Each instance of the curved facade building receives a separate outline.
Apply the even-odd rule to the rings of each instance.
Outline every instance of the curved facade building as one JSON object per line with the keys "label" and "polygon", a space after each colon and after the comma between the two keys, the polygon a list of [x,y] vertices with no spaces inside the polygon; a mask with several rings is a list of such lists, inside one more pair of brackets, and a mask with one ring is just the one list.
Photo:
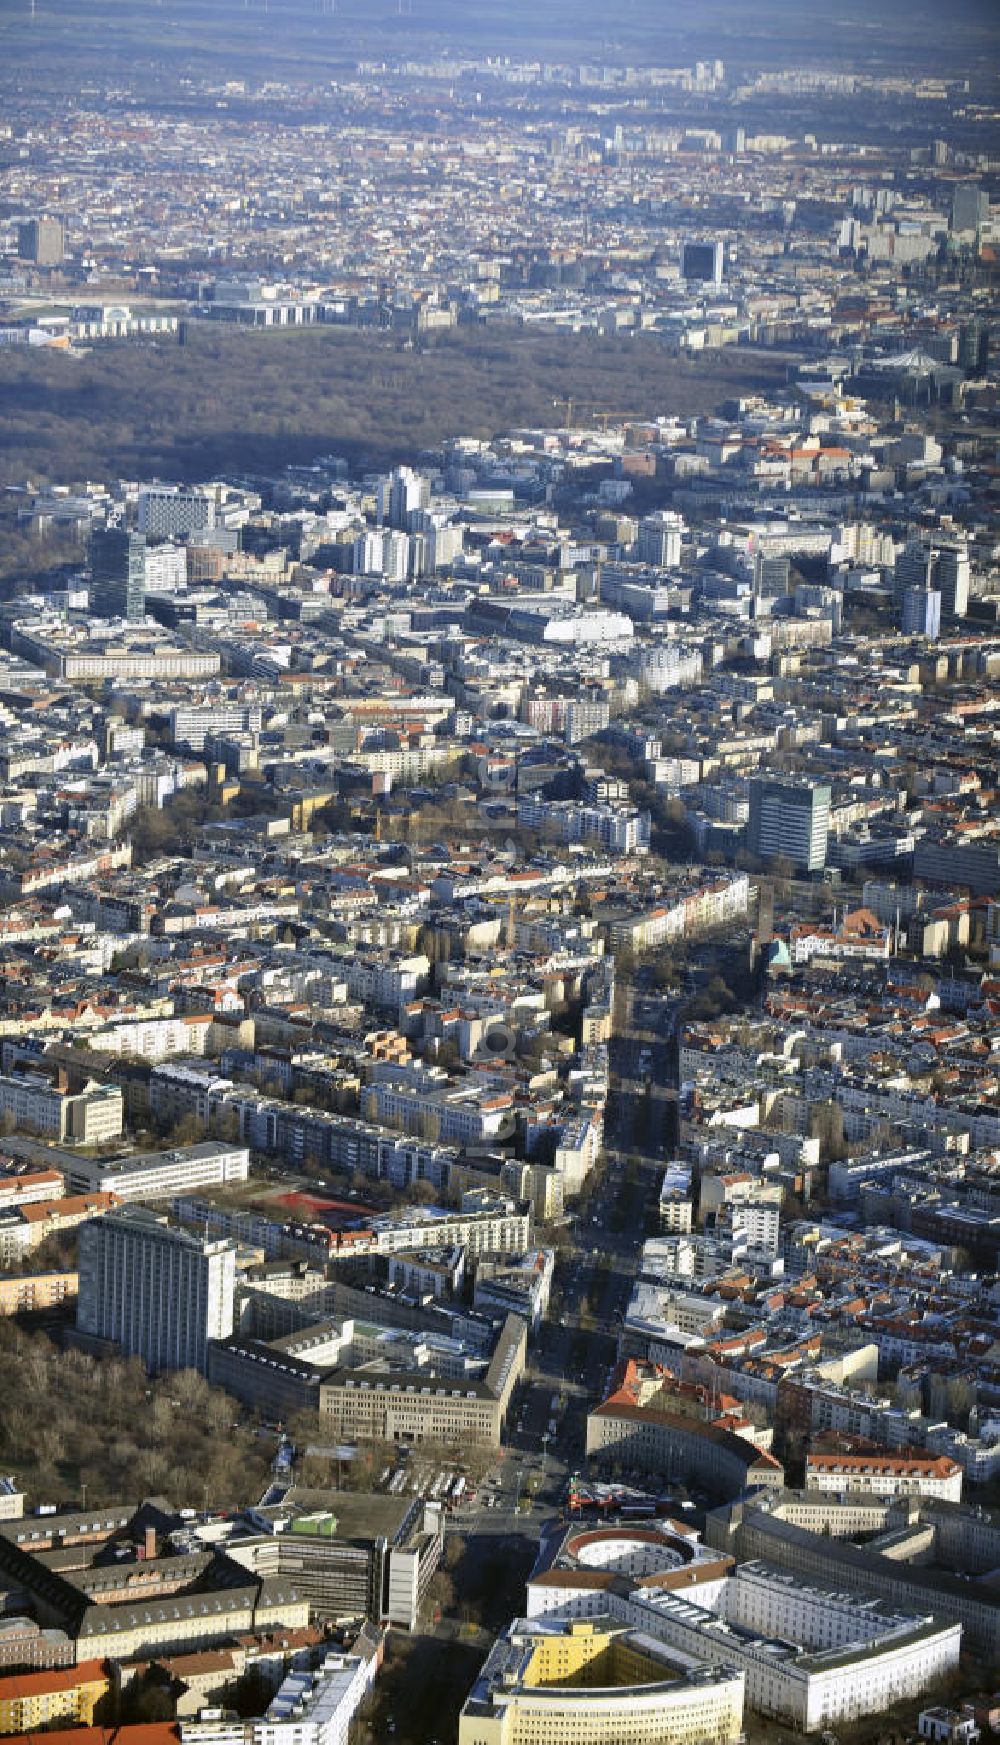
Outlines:
{"label": "curved facade building", "polygon": [[746,1438],[715,1424],[663,1409],[655,1398],[648,1403],[639,1403],[637,1393],[626,1383],[587,1415],[586,1456],[612,1461],[629,1468],[656,1473],[663,1482],[693,1482],[729,1501],[761,1486],[781,1490],[785,1474],[779,1460]]}
{"label": "curved facade building", "polygon": [[620,1626],[607,1615],[587,1621],[516,1620],[494,1645],[460,1716],[459,1745],[730,1745],[739,1738],[742,1729],[744,1674],[732,1666],[701,1663],[664,1645],[644,1633]]}

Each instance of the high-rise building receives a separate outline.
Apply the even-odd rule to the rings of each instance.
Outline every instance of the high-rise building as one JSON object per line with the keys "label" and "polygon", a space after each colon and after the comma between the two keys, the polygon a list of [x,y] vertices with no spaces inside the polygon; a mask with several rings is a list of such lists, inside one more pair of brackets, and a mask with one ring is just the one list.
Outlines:
{"label": "high-rise building", "polygon": [[969,591],[969,560],[967,548],[963,542],[957,541],[936,546],[927,541],[910,540],[895,562],[894,595],[897,606],[901,609],[904,595],[910,591],[940,591],[941,613],[943,619],[963,618],[967,614]]}
{"label": "high-rise building", "polygon": [[941,606],[941,592],[937,589],[906,588],[903,593],[901,603],[901,627],[904,634],[934,639],[940,634]]}
{"label": "high-rise building", "polygon": [[903,594],[913,589],[926,590],[933,586],[934,574],[933,552],[930,546],[919,540],[910,540],[896,559],[894,574],[894,594],[896,605],[901,606]]}
{"label": "high-rise building", "polygon": [[146,595],[183,592],[187,588],[188,570],[186,550],[183,546],[169,543],[147,547],[144,558],[144,585]]}
{"label": "high-rise building", "polygon": [[124,528],[113,526],[94,530],[90,538],[89,557],[91,571],[90,608],[93,616],[109,619],[124,619],[131,622],[142,620],[145,610],[146,541],[144,534],[130,532]]}
{"label": "high-rise building", "polygon": [[681,265],[682,276],[685,280],[707,282],[717,287],[722,285],[724,274],[724,244],[719,240],[714,242],[704,241],[694,241],[685,243],[682,248]]}
{"label": "high-rise building", "polygon": [[410,555],[410,539],[405,533],[386,528],[368,529],[354,541],[352,558],[354,574],[379,575],[390,581],[404,581],[408,574]]}
{"label": "high-rise building", "polygon": [[787,555],[781,555],[758,549],[753,555],[753,576],[754,594],[757,599],[769,599],[778,598],[789,593],[791,561]]}
{"label": "high-rise building", "polygon": [[826,862],[831,794],[830,786],[777,778],[757,777],[750,781],[750,807],[747,838],[749,851],[764,860],[780,857],[790,860],[796,868],[809,872],[821,870]]}
{"label": "high-rise building", "polygon": [[968,609],[970,569],[968,551],[964,544],[956,543],[941,547],[937,554],[935,579],[941,595],[941,608],[943,617],[951,619],[965,617]]}
{"label": "high-rise building", "polygon": [[215,499],[206,492],[168,487],[143,487],[138,494],[137,526],[140,532],[155,537],[186,538],[196,533],[216,527],[217,507]]}
{"label": "high-rise building", "polygon": [[64,256],[64,234],[62,222],[53,218],[33,218],[18,225],[18,253],[20,258],[42,266],[56,266],[62,263]]}
{"label": "high-rise building", "polygon": [[430,499],[430,484],[427,478],[407,467],[401,465],[388,478],[380,480],[377,495],[378,524],[386,524],[392,528],[405,531],[411,531],[411,517],[428,506]]}
{"label": "high-rise building", "polygon": [[976,374],[985,368],[989,357],[989,329],[987,321],[981,316],[972,316],[960,322],[959,329],[958,356],[957,360],[961,368],[969,374]]}
{"label": "high-rise building", "polygon": [[205,1373],[209,1342],[227,1338],[232,1333],[236,1246],[230,1239],[208,1239],[171,1226],[165,1216],[137,1206],[127,1206],[83,1225],[80,1230],[77,1329],[86,1335],[116,1344],[129,1354],[141,1357],[151,1371],[192,1368]]}
{"label": "high-rise building", "polygon": [[669,511],[657,511],[644,517],[639,526],[635,547],[635,555],[638,561],[660,567],[674,568],[680,564],[682,537],[686,527],[680,514]]}
{"label": "high-rise building", "polygon": [[953,233],[964,234],[977,232],[984,221],[989,215],[989,198],[977,182],[969,181],[956,184],[952,195],[950,228]]}
{"label": "high-rise building", "polygon": [[464,529],[461,525],[441,524],[435,521],[426,535],[426,552],[425,569],[433,571],[445,568],[461,555],[464,542]]}

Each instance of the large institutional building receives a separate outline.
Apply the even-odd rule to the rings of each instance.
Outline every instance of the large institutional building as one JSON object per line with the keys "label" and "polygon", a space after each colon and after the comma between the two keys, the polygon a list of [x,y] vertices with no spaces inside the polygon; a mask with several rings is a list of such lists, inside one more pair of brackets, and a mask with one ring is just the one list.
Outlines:
{"label": "large institutional building", "polygon": [[[65,1632],[73,1644],[76,1664],[111,1658],[120,1663],[208,1648],[249,1632],[299,1628],[309,1622],[309,1601],[290,1577],[254,1574],[221,1552],[201,1547],[160,1557],[162,1539],[179,1525],[179,1517],[147,1502],[138,1512],[130,1507],[0,1521],[0,1586],[23,1593],[42,1624]],[[119,1562],[115,1551],[132,1554]]]}
{"label": "large institutional building", "polygon": [[587,1416],[586,1456],[698,1483],[725,1497],[737,1496],[749,1489],[783,1487],[784,1475],[780,1461],[753,1441],[718,1424],[682,1415],[667,1393],[646,1394],[627,1370],[620,1386]]}
{"label": "large institutional building", "polygon": [[225,1186],[247,1180],[249,1173],[249,1148],[210,1141],[157,1153],[131,1153],[115,1157],[62,1153],[55,1160],[64,1173],[70,1192],[111,1191],[119,1201],[156,1201],[200,1189]]}
{"label": "large institutional building", "polygon": [[962,1627],[948,1618],[896,1607],[825,1584],[811,1584],[759,1559],[737,1567],[730,1557],[712,1557],[687,1528],[672,1522],[645,1528],[572,1529],[549,1547],[528,1582],[527,1613],[532,1620],[608,1620],[709,1669],[725,1665],[743,1673],[747,1707],[784,1724],[808,1731],[884,1711],[899,1699],[912,1697],[958,1665]]}
{"label": "large institutional building", "polygon": [[222,1548],[232,1560],[259,1576],[280,1576],[308,1601],[312,1615],[323,1619],[366,1618],[410,1631],[417,1626],[419,1611],[444,1549],[444,1513],[441,1505],[416,1497],[330,1491],[312,1492],[296,1486],[278,1504],[251,1510],[234,1522]]}
{"label": "large institutional building", "polygon": [[[932,1614],[940,1621],[961,1626],[965,1644],[992,1660],[1000,1657],[1000,1606],[988,1578],[1000,1558],[1000,1529],[988,1511],[931,1498],[882,1500],[851,1492],[842,1497],[819,1492],[779,1492],[756,1494],[711,1511],[705,1524],[708,1543],[740,1559],[767,1561],[802,1582],[833,1583],[858,1595],[860,1604],[878,1600],[902,1614]],[[852,1544],[852,1537],[863,1533],[867,1542]],[[933,1557],[934,1565],[911,1560]]]}
{"label": "large institutional building", "polygon": [[151,1371],[191,1368],[206,1372],[209,1342],[225,1339],[232,1332],[236,1247],[230,1240],[207,1240],[170,1226],[162,1215],[132,1205],[81,1226],[77,1331],[93,1339],[115,1344],[129,1354],[141,1357]]}
{"label": "large institutional building", "polygon": [[335,1371],[320,1384],[318,1410],[335,1435],[349,1440],[355,1437],[419,1444],[423,1442],[468,1443],[498,1447],[513,1391],[525,1365],[526,1323],[513,1314],[507,1318],[484,1377],[464,1380],[418,1370],[399,1372],[388,1368],[380,1372]]}
{"label": "large institutional building", "polygon": [[729,1664],[708,1665],[676,1654],[652,1637],[605,1616],[586,1621],[516,1620],[495,1644],[461,1713],[458,1745],[607,1745],[611,1739],[618,1745],[729,1745],[741,1736],[743,1707],[743,1674]]}

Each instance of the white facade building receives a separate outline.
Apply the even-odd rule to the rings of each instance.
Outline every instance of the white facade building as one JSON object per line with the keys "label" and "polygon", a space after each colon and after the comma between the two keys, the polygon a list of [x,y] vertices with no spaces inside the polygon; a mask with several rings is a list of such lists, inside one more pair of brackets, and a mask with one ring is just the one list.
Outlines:
{"label": "white facade building", "polygon": [[250,1155],[248,1148],[213,1142],[206,1142],[166,1152],[111,1158],[81,1156],[59,1161],[70,1193],[112,1192],[121,1201],[154,1201],[208,1187],[219,1187],[248,1180]]}
{"label": "white facade building", "polygon": [[348,1745],[351,1723],[362,1701],[373,1686],[379,1663],[377,1642],[371,1632],[361,1634],[361,1651],[347,1655],[328,1653],[319,1671],[292,1671],[285,1678],[263,1718],[253,1723],[252,1745]]}
{"label": "white facade building", "polygon": [[947,1456],[895,1456],[887,1454],[871,1453],[862,1455],[807,1454],[806,1458],[805,1479],[807,1490],[841,1493],[847,1492],[882,1497],[909,1495],[933,1497],[955,1502],[961,1501],[963,1474],[961,1465]]}
{"label": "white facade building", "polygon": [[157,487],[143,487],[138,494],[137,521],[139,531],[153,537],[185,537],[193,533],[213,528],[216,524],[216,503],[211,496],[203,492],[167,486]]}
{"label": "white facade building", "polygon": [[559,1589],[559,1608],[552,1607],[553,1588],[528,1582],[528,1610],[566,1618],[592,1616],[595,1607],[674,1649],[712,1663],[726,1662],[744,1671],[747,1707],[784,1724],[807,1732],[884,1712],[897,1702],[919,1694],[958,1666],[962,1626],[940,1618],[893,1612],[881,1602],[857,1593],[835,1592],[806,1585],[799,1576],[755,1560],[739,1567],[722,1583],[696,1589],[701,1603],[652,1584],[625,1592],[596,1582]]}
{"label": "white facade building", "polygon": [[164,1217],[137,1207],[128,1207],[83,1225],[80,1231],[77,1331],[120,1346],[127,1354],[140,1356],[151,1371],[192,1368],[205,1373],[209,1341],[225,1339],[232,1333],[236,1246],[228,1240],[208,1240],[170,1226]]}

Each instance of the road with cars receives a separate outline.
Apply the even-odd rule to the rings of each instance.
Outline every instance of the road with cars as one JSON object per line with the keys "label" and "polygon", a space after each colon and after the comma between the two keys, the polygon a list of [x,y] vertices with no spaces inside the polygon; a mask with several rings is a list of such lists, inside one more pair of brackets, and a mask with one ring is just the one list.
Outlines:
{"label": "road with cars", "polygon": [[603,1167],[564,1227],[567,1240],[559,1252],[550,1311],[530,1349],[526,1373],[515,1398],[502,1455],[471,1503],[451,1516],[454,1528],[471,1538],[537,1541],[543,1525],[563,1506],[569,1475],[584,1464],[586,1412],[602,1397],[617,1359],[617,1337],[630,1295],[642,1242],[653,1232],[662,1167],[676,1144],[675,1034],[680,1001],[643,990],[628,1001],[625,1029],[611,1042],[612,1089],[608,1104]]}

